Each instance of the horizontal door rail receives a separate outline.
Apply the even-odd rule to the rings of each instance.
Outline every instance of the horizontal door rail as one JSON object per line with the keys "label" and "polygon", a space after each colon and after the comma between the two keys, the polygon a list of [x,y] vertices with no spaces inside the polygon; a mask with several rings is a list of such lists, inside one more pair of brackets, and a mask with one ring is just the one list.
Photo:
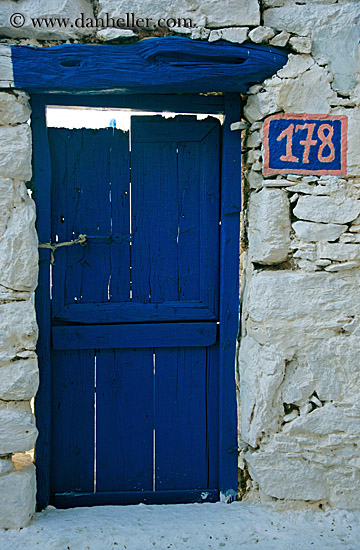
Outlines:
{"label": "horizontal door rail", "polygon": [[202,502],[215,502],[219,500],[219,491],[215,489],[202,489],[198,490],[153,491],[115,492],[79,493],[59,493],[54,495],[54,506],[61,508],[65,508],[90,506],[99,505],[124,505],[144,503],[147,504],[170,504]]}
{"label": "horizontal door rail", "polygon": [[146,304],[135,302],[115,302],[99,303],[95,304],[91,303],[80,303],[67,305],[59,311],[53,311],[53,317],[55,320],[76,323],[92,324],[111,323],[136,323],[158,321],[194,321],[217,320],[217,317],[207,304],[200,301],[190,301],[172,301],[160,303],[150,303]]}
{"label": "horizontal door rail", "polygon": [[53,349],[60,350],[99,349],[173,347],[187,347],[210,346],[216,343],[217,329],[217,323],[160,323],[158,324],[118,325],[56,326],[52,328]]}

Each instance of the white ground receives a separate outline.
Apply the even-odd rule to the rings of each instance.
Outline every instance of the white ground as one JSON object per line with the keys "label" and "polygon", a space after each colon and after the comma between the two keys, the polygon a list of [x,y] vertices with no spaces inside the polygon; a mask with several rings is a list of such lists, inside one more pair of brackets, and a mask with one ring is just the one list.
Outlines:
{"label": "white ground", "polygon": [[337,511],[315,511],[279,513],[256,504],[240,503],[224,504],[204,504],[151,506],[142,505],[125,507],[113,506],[59,510],[50,507],[37,515],[29,527],[17,531],[0,529],[0,550],[7,550],[191,550],[236,550],[240,548],[263,550],[309,550],[313,548],[319,550],[337,549],[360,550],[360,513]]}

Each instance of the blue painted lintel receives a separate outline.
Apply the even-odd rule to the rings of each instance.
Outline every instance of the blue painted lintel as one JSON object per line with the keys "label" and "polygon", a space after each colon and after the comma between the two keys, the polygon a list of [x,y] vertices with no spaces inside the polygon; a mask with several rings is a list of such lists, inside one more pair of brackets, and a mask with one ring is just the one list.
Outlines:
{"label": "blue painted lintel", "polygon": [[70,92],[93,91],[112,91],[118,93],[167,93],[246,92],[249,86],[270,76],[282,67],[287,61],[287,53],[277,48],[247,43],[239,45],[221,41],[214,43],[193,40],[183,37],[165,37],[142,40],[135,44],[125,45],[99,45],[67,44],[50,47],[11,46],[14,80],[15,87],[24,88],[33,93],[43,93],[47,91],[66,91]]}

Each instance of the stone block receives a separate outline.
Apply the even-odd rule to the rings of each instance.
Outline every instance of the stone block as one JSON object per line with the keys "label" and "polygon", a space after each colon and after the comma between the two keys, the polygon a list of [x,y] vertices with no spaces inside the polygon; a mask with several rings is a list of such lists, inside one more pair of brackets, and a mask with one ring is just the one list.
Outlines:
{"label": "stone block", "polygon": [[296,78],[289,78],[283,79],[279,85],[279,95],[278,99],[280,107],[286,112],[317,114],[319,113],[326,114],[330,113],[330,101],[337,96],[330,86],[328,72],[324,68],[314,65]]}
{"label": "stone block", "polygon": [[289,254],[290,232],[289,203],[286,192],[280,189],[270,189],[264,188],[260,192],[252,194],[250,198],[248,218],[249,257],[252,262],[264,264],[274,264],[282,262],[286,260]]}
{"label": "stone block", "polygon": [[299,55],[289,54],[288,61],[284,67],[277,72],[277,75],[281,78],[296,78],[307,70],[314,65],[314,61],[310,55]]}
{"label": "stone block", "polygon": [[347,226],[343,225],[333,224],[323,224],[311,222],[296,221],[292,226],[298,238],[308,242],[325,241],[335,241],[347,230]]}
{"label": "stone block", "polygon": [[34,351],[36,346],[37,336],[38,334],[35,313],[35,308],[33,303],[29,301],[16,301],[0,304],[0,368],[7,365],[10,361],[15,359],[17,355],[27,350]]}
{"label": "stone block", "polygon": [[[310,369],[315,382],[314,389],[321,400],[326,402],[335,401],[347,403],[358,402],[360,391],[360,373],[358,367],[358,359],[360,355],[360,343],[357,334],[352,333],[359,327],[360,320],[358,316],[354,321],[350,316],[348,319],[343,320],[343,333],[324,339],[309,339],[304,350],[304,357]],[[291,338],[291,332],[288,337]]]}
{"label": "stone block", "polygon": [[354,220],[360,214],[360,201],[352,198],[336,199],[325,196],[304,196],[299,198],[293,212],[296,217],[300,219],[315,222],[339,224],[345,224]]}
{"label": "stone block", "polygon": [[235,28],[236,27],[232,27],[228,28],[225,28],[221,30],[221,35],[222,39],[233,43],[238,43],[240,44],[244,42],[247,38],[249,28],[247,27]]}
{"label": "stone block", "polygon": [[30,117],[31,112],[28,100],[28,95],[20,91],[15,93],[10,93],[4,92],[0,93],[0,125],[9,125],[28,122],[27,121]]}
{"label": "stone block", "polygon": [[285,47],[289,40],[290,36],[290,34],[284,31],[282,31],[282,32],[278,34],[273,38],[270,41],[270,45],[272,45],[278,47]]}
{"label": "stone block", "polygon": [[31,520],[35,512],[36,498],[36,489],[35,468],[29,458],[23,458],[14,460],[16,469],[12,472],[0,477],[0,528],[11,529],[19,529],[27,526]]}
{"label": "stone block", "polygon": [[360,176],[360,163],[359,154],[360,132],[360,107],[350,108],[352,109],[337,108],[333,110],[332,114],[339,115],[344,115],[348,117],[348,129],[347,152],[347,176]]}
{"label": "stone block", "polygon": [[24,452],[30,450],[34,447],[38,433],[35,425],[34,416],[31,410],[29,402],[25,401],[11,402],[0,401],[0,455],[10,454],[11,453]]}
{"label": "stone block", "polygon": [[[269,449],[268,451],[246,452],[245,458],[248,465],[251,478],[258,483],[261,491],[267,495],[275,498],[289,500],[300,500],[317,501],[326,498],[328,492],[326,475],[323,468],[308,461],[304,461],[300,455],[297,457],[289,457],[285,454]],[[295,421],[286,425],[291,426]]]}
{"label": "stone block", "polygon": [[278,398],[280,386],[283,379],[285,367],[285,360],[277,350],[270,346],[261,346],[249,336],[242,339],[239,351],[240,396],[241,404],[241,439],[255,447],[262,435],[276,431],[280,423],[281,413],[283,409],[282,401]]}
{"label": "stone block", "polygon": [[319,243],[318,248],[318,257],[337,261],[360,260],[360,244],[356,244],[330,243],[332,244],[324,243]]}
{"label": "stone block", "polygon": [[250,39],[255,43],[265,43],[275,36],[275,34],[274,30],[268,27],[260,26],[250,31],[249,36]]}
{"label": "stone block", "polygon": [[360,59],[358,53],[358,45],[360,37],[360,13],[356,2],[347,2],[335,5],[321,5],[311,2],[301,5],[288,5],[265,10],[264,15],[264,24],[276,29],[303,35],[311,34],[312,42],[312,52],[316,59],[325,59],[334,75],[333,88],[345,94],[349,94],[356,84],[356,76],[360,71]]}
{"label": "stone block", "polygon": [[29,196],[24,184],[13,183],[12,180],[0,178],[0,196],[4,196],[0,209],[4,216],[0,222],[0,285],[18,291],[34,291],[37,285],[38,267],[38,242],[35,227],[36,214],[34,201]]}
{"label": "stone block", "polygon": [[[4,36],[14,38],[33,38],[41,40],[65,40],[69,38],[76,38],[93,33],[95,29],[89,28],[78,28],[74,21],[84,12],[84,20],[88,17],[94,17],[91,0],[27,0],[17,4],[10,0],[2,0],[1,4],[0,23],[2,34]],[[24,24],[20,27],[16,28],[10,24],[10,16],[15,13],[21,13],[24,17]],[[36,18],[37,20],[44,18],[52,18],[53,24],[47,26],[45,22],[42,23],[32,24],[32,19]],[[64,23],[58,24],[56,18],[60,18]],[[68,24],[64,21],[68,19]]]}
{"label": "stone block", "polygon": [[353,276],[349,273],[328,273],[324,271],[312,273],[300,271],[277,270],[256,272],[249,279],[244,297],[243,308],[246,313],[244,322],[247,334],[251,336],[259,343],[265,345],[277,345],[284,355],[291,355],[297,348],[308,347],[310,339],[318,341],[329,338],[347,329],[350,321],[354,320],[359,324],[360,316],[360,291],[358,278]]}
{"label": "stone block", "polygon": [[11,458],[7,458],[4,457],[0,458],[0,476],[9,472],[13,470],[14,468]]}
{"label": "stone block", "polygon": [[160,18],[191,18],[194,26],[202,26],[205,22],[207,27],[212,28],[242,26],[252,25],[251,26],[259,25],[260,21],[260,12],[257,0],[225,0],[222,2],[215,2],[212,0],[203,0],[200,2],[194,2],[186,0],[99,0],[99,12],[98,17],[102,17],[106,12],[112,17],[124,17],[125,12],[135,13],[136,17],[151,17],[154,23]]}
{"label": "stone block", "polygon": [[349,404],[347,408],[339,407],[329,403],[322,407],[314,410],[309,414],[304,416],[300,416],[283,428],[284,433],[292,435],[305,435],[309,436],[318,435],[325,435],[342,432],[359,436],[360,434],[360,414],[358,410],[356,415],[348,415],[346,412],[353,408]]}
{"label": "stone block", "polygon": [[311,53],[312,43],[311,39],[307,37],[291,37],[289,43],[295,52],[296,52],[304,54],[309,54]]}
{"label": "stone block", "polygon": [[16,180],[23,181],[27,181],[31,179],[32,172],[31,161],[32,152],[31,147],[31,134],[30,127],[26,124],[22,124],[17,126],[4,126],[0,127],[0,140],[1,144],[0,153],[0,177],[10,177]]}
{"label": "stone block", "polygon": [[39,383],[39,375],[36,357],[25,360],[19,360],[13,361],[6,366],[0,367],[0,400],[7,400],[11,401],[24,400],[29,400],[36,395]]}

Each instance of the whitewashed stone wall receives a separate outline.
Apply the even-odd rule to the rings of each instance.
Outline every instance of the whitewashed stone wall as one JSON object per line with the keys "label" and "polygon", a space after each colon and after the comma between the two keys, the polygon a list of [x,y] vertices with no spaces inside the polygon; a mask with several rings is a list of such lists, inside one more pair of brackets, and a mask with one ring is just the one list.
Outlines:
{"label": "whitewashed stone wall", "polygon": [[[359,63],[360,11],[358,0],[226,0],[222,2],[187,0],[60,0],[1,0],[0,42],[49,46],[70,40],[85,42],[123,41],[136,39],[136,30],[113,29],[33,28],[29,17],[59,17],[122,16],[126,11],[153,17],[191,17],[196,26],[192,29],[176,29],[194,39],[240,43],[247,41],[287,48],[291,52],[287,65],[271,78],[252,87],[244,111],[249,127],[244,137],[245,241],[250,245],[243,248],[241,341],[238,356],[240,387],[240,468],[248,496],[285,507],[317,504],[360,509],[360,427],[359,333],[360,309],[359,279],[360,275],[360,67]],[[37,283],[37,239],[34,227],[35,209],[24,184],[31,179],[31,131],[27,124],[30,114],[27,95],[18,90],[11,90],[11,64],[8,50],[0,47],[0,164],[0,527],[20,527],[26,525],[35,511],[35,469],[27,452],[34,447],[37,433],[30,404],[39,384],[35,350],[37,330],[31,294]],[[347,178],[302,176],[262,177],[262,130],[265,117],[278,112],[345,114],[349,119],[348,146],[348,174]],[[15,29],[8,23],[11,13],[20,12],[27,18],[23,27]]]}
{"label": "whitewashed stone wall", "polygon": [[[277,33],[271,43],[285,33],[293,50],[286,65],[277,74],[250,90],[244,113],[250,124],[244,142],[246,152],[244,156],[246,184],[249,197],[246,215],[249,248],[243,252],[244,286],[241,327],[241,341],[238,356],[241,403],[241,468],[252,478],[248,485],[264,501],[287,507],[314,503],[350,509],[360,507],[360,371],[358,366],[360,317],[360,110],[359,106],[360,84],[359,44],[360,34],[360,6],[358,2],[312,1],[297,3],[290,0],[265,0],[264,24]],[[262,176],[262,131],[264,119],[269,115],[280,112],[347,115],[349,120],[348,143],[348,174],[346,178],[330,176]]]}
{"label": "whitewashed stone wall", "polygon": [[35,351],[37,332],[34,306],[30,299],[37,282],[38,261],[37,238],[35,230],[35,206],[27,191],[25,184],[31,177],[31,130],[27,123],[30,113],[27,96],[22,92],[0,92],[0,297],[0,527],[21,527],[30,521],[35,509],[35,469],[29,456],[15,454],[31,450],[34,446],[37,435],[34,418],[29,401],[35,396],[39,381],[37,362]]}

